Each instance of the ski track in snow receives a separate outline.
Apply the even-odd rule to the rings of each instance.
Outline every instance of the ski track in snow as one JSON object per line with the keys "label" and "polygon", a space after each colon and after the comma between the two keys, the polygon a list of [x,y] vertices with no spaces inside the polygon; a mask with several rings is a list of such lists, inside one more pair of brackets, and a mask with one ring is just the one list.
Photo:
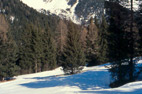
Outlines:
{"label": "ski track in snow", "polygon": [[[16,80],[8,82],[0,83],[0,94],[142,94],[142,81],[132,82],[117,88],[109,88],[109,84],[111,81],[111,79],[110,74],[105,66],[109,66],[109,64],[104,64],[106,65],[102,65],[93,67],[85,67],[83,71],[84,71],[83,73],[67,76],[62,76],[63,72],[61,69],[61,67],[51,71],[47,71],[39,73],[23,75],[15,77],[16,79]],[[139,61],[139,65],[142,65],[142,61]]]}

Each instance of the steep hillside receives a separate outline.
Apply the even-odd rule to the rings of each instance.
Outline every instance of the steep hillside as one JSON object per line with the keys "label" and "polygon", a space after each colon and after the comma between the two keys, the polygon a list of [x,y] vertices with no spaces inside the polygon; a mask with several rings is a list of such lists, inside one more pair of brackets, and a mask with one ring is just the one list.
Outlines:
{"label": "steep hillside", "polygon": [[1,14],[5,15],[6,19],[7,19],[11,27],[11,31],[15,37],[17,41],[19,36],[19,35],[22,31],[22,27],[23,29],[25,25],[30,23],[36,25],[34,26],[38,26],[38,25],[42,28],[43,28],[48,25],[51,29],[51,30],[55,31],[55,28],[59,19],[57,16],[53,15],[48,15],[48,16],[42,13],[40,13],[24,4],[19,0],[0,0],[0,14]]}

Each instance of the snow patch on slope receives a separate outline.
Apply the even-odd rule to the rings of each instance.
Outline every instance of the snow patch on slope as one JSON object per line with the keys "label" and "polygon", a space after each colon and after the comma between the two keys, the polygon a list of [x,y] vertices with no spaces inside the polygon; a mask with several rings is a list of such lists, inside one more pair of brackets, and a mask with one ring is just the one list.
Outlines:
{"label": "snow patch on slope", "polygon": [[77,5],[79,2],[79,0],[77,0],[77,1],[73,6],[69,5],[68,4],[69,0],[21,0],[22,2],[35,9],[38,11],[41,11],[39,10],[43,9],[50,12],[51,14],[55,14],[61,17],[61,18],[65,18],[69,20],[71,20],[75,23],[79,24],[81,23],[79,19],[78,18],[75,13],[75,9]]}

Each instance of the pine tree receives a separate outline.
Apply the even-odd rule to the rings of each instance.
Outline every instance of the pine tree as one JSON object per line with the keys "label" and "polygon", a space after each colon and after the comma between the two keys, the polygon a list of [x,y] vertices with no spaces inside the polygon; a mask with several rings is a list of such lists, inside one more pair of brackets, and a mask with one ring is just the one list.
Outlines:
{"label": "pine tree", "polygon": [[[133,46],[135,45],[134,35],[134,31],[135,32],[133,27],[133,23],[132,10],[131,12],[131,16],[127,16],[125,15],[130,15],[130,11],[129,11],[121,6],[115,2],[111,2],[111,4],[113,8],[110,8],[109,15],[110,15],[109,19],[110,23],[109,28],[109,41],[108,45],[109,51],[109,59],[112,63],[111,62],[111,67],[110,71],[112,76],[114,79],[114,83],[111,84],[111,86],[118,86],[126,83],[130,81],[134,80],[134,66],[133,59],[135,55],[134,52],[137,47]],[[130,20],[131,18],[131,22]]]}
{"label": "pine tree", "polygon": [[131,36],[130,43],[130,47],[131,51],[130,52],[130,56],[129,69],[129,80],[132,81],[134,80],[134,64],[133,60],[134,56],[134,34],[133,27],[134,19],[133,6],[133,0],[131,0],[131,12],[130,21],[131,19],[130,26],[130,38]]}
{"label": "pine tree", "polygon": [[[119,27],[116,23],[118,22],[114,21],[115,19],[114,20],[112,16],[111,20],[111,23],[109,29],[109,37],[108,35],[109,40],[108,49],[109,47],[108,51],[109,55],[109,59],[111,63],[111,68],[110,70],[112,78],[114,78],[114,80],[115,80],[113,84],[111,84],[112,87],[118,85],[118,86],[125,83],[127,79],[126,78],[128,72],[127,68],[128,70],[128,66],[122,63],[127,62],[128,64],[128,48],[127,50],[128,46],[128,41],[124,39],[125,34],[123,30],[120,28]],[[121,24],[118,21],[119,25]]]}
{"label": "pine tree", "polygon": [[21,70],[20,73],[23,74],[28,73],[32,73],[33,72],[32,69],[32,64],[33,62],[31,56],[32,52],[31,47],[31,35],[32,37],[31,31],[28,30],[31,28],[28,28],[28,24],[24,29],[22,35],[19,36],[21,36],[21,40],[20,38],[21,42],[19,46],[18,61],[17,60],[19,67],[20,65]]}
{"label": "pine tree", "polygon": [[86,49],[86,45],[87,47],[86,42],[86,37],[87,39],[86,35],[87,37],[87,32],[88,32],[86,27],[82,27],[81,32],[81,34],[80,41],[84,49]]}
{"label": "pine tree", "polygon": [[31,38],[31,45],[32,53],[32,57],[34,64],[33,63],[34,67],[34,72],[37,73],[35,72],[40,72],[41,70],[41,59],[43,50],[42,52],[43,48],[42,50],[42,41],[41,36],[42,38],[41,33],[41,29],[39,28],[37,28],[33,26],[29,27],[31,28],[32,37]]}
{"label": "pine tree", "polygon": [[23,35],[21,37],[21,41],[22,41],[20,46],[19,59],[18,61],[21,68],[21,72],[24,73],[28,73],[41,71],[41,64],[42,50],[42,46],[41,33],[41,29],[31,24],[27,24],[24,31],[23,30]]}
{"label": "pine tree", "polygon": [[82,46],[80,42],[80,33],[79,28],[77,28],[74,24],[70,22],[68,25],[68,29],[69,31],[67,35],[67,40],[66,45],[64,51],[64,53],[62,57],[62,65],[63,69],[66,74],[74,74],[80,72],[83,68],[83,67],[85,64],[85,56]]}
{"label": "pine tree", "polygon": [[56,37],[57,45],[56,43],[57,47],[56,45],[57,49],[57,63],[60,67],[61,63],[61,61],[60,60],[62,55],[64,51],[64,48],[66,44],[66,41],[67,37],[66,39],[68,30],[66,23],[64,22],[66,21],[60,20],[57,26],[57,30]]}
{"label": "pine tree", "polygon": [[53,37],[53,34],[48,26],[47,27],[44,33],[43,34],[43,39],[42,37],[43,45],[43,51],[42,64],[43,62],[42,66],[42,70],[44,70],[53,69],[57,67],[57,62],[56,57],[57,59],[57,53],[55,45],[55,41]]}
{"label": "pine tree", "polygon": [[98,52],[97,53],[98,49],[98,34],[99,30],[98,29],[94,23],[94,21],[92,17],[90,20],[90,23],[88,27],[88,30],[86,38],[86,51],[88,63],[88,66],[97,65],[98,61],[97,60],[98,56],[97,58]]}
{"label": "pine tree", "polygon": [[66,42],[67,31],[68,32],[66,23],[62,20],[60,20],[57,27],[57,41],[58,49],[58,53],[62,53]]}
{"label": "pine tree", "polygon": [[16,65],[17,55],[17,48],[16,44],[10,35],[8,33],[6,41],[4,41],[0,40],[0,80],[4,80],[4,78],[11,77],[12,77],[17,74],[18,74],[19,67]]}
{"label": "pine tree", "polygon": [[140,37],[138,41],[139,47],[138,48],[139,56],[142,56],[142,20],[141,16],[142,10],[142,4],[140,5],[139,6],[139,11],[137,15],[138,15],[137,19],[136,20],[138,24],[137,23],[139,32]]}
{"label": "pine tree", "polygon": [[12,77],[18,73],[18,69],[19,69],[17,65],[16,66],[17,54],[17,46],[13,38],[13,37],[10,32],[9,26],[4,16],[2,15],[0,15],[0,80],[3,80],[8,77]]}
{"label": "pine tree", "polygon": [[104,16],[103,14],[102,19],[102,21],[100,26],[98,38],[98,47],[99,45],[98,50],[98,57],[100,64],[106,63],[108,60],[108,25]]}

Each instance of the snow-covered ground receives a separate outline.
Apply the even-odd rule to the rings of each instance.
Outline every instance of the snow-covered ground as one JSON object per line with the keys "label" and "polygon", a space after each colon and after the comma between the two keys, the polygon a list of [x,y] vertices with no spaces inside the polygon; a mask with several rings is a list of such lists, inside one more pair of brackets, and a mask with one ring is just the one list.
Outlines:
{"label": "snow-covered ground", "polygon": [[[132,82],[134,83],[129,83],[125,85],[118,88],[109,88],[109,83],[111,82],[111,78],[109,73],[106,67],[104,67],[109,65],[103,65],[92,67],[85,67],[83,71],[85,72],[79,74],[68,76],[62,76],[63,72],[60,67],[54,70],[39,73],[24,75],[18,76],[17,75],[16,80],[2,83],[0,83],[0,94],[142,94],[142,81]],[[142,64],[142,61],[140,61],[139,64]]]}

